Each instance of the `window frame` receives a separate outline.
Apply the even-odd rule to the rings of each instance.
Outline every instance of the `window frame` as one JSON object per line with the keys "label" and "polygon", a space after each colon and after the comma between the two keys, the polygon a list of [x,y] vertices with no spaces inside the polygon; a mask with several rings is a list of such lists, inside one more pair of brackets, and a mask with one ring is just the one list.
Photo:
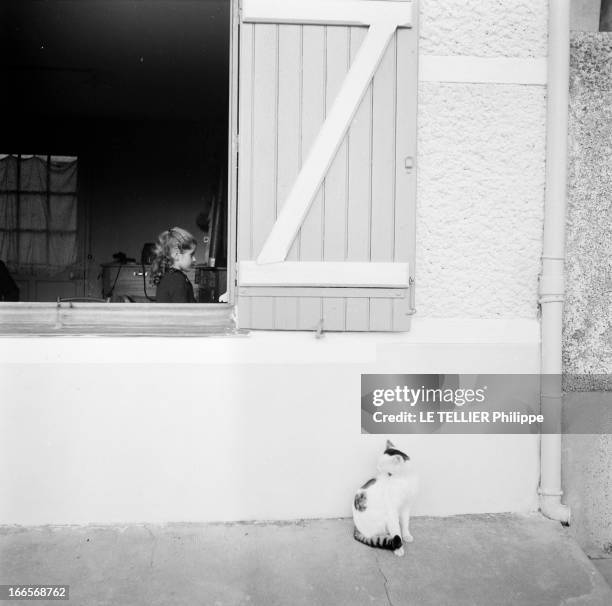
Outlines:
{"label": "window frame", "polygon": [[238,148],[237,114],[238,110],[238,52],[239,0],[231,0],[229,31],[230,56],[229,69],[228,147],[227,278],[227,303],[178,304],[146,303],[108,303],[73,301],[41,302],[0,302],[0,336],[166,336],[175,337],[235,335],[249,332],[238,329],[236,315],[236,239]]}

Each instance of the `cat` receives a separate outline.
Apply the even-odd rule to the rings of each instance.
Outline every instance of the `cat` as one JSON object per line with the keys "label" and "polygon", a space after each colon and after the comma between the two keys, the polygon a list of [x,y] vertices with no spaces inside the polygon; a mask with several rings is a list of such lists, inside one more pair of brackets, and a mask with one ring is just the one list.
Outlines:
{"label": "cat", "polygon": [[403,544],[412,542],[413,538],[409,530],[410,508],[418,490],[418,478],[407,455],[395,447],[388,439],[385,450],[379,459],[377,467],[379,473],[376,477],[369,480],[357,491],[353,501],[354,538],[358,541],[370,546],[393,550],[396,556],[404,556]]}

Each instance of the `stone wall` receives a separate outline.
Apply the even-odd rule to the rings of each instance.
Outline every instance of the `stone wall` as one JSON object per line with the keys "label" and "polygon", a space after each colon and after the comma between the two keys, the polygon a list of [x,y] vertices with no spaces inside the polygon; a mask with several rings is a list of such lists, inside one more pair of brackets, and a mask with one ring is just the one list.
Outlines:
{"label": "stone wall", "polygon": [[563,481],[566,493],[565,500],[572,509],[572,531],[585,551],[597,556],[612,552],[612,434],[609,426],[612,413],[612,250],[612,33],[574,33],[571,43],[569,196],[567,223],[566,278],[567,293],[564,319],[563,356],[566,394],[564,403],[566,408],[596,417],[603,433],[599,435],[565,435],[563,442]]}
{"label": "stone wall", "polygon": [[564,369],[565,373],[603,374],[612,372],[612,33],[577,33],[572,36],[570,100],[570,115],[569,182],[566,249],[566,284],[567,294],[564,319]]}

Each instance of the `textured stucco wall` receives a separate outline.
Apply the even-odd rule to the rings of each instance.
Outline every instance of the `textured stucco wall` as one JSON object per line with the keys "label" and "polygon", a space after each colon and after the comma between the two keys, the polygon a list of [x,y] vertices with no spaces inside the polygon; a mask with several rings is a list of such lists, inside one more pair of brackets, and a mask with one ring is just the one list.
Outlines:
{"label": "textured stucco wall", "polygon": [[[416,302],[417,314],[430,317],[514,317],[535,318],[537,310],[537,283],[540,265],[545,175],[545,86],[465,83],[421,82],[419,86]],[[421,0],[419,53],[427,55],[459,55],[493,58],[542,58],[547,52],[547,0],[445,1]]]}
{"label": "textured stucco wall", "polygon": [[566,265],[567,291],[564,320],[564,372],[569,373],[602,374],[612,372],[612,33],[581,33],[572,35],[570,99],[570,146]]}
{"label": "textured stucco wall", "polygon": [[485,57],[507,56],[518,57],[539,57],[547,55],[547,34],[548,0],[420,0],[420,32],[421,40],[419,52],[436,55],[471,55]]}

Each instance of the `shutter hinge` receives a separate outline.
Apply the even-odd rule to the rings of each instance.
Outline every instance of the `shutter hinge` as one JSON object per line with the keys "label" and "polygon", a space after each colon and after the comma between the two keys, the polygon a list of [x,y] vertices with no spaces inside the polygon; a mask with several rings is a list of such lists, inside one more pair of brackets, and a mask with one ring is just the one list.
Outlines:
{"label": "shutter hinge", "polygon": [[409,286],[413,286],[415,283],[415,278],[413,277],[409,277]]}

